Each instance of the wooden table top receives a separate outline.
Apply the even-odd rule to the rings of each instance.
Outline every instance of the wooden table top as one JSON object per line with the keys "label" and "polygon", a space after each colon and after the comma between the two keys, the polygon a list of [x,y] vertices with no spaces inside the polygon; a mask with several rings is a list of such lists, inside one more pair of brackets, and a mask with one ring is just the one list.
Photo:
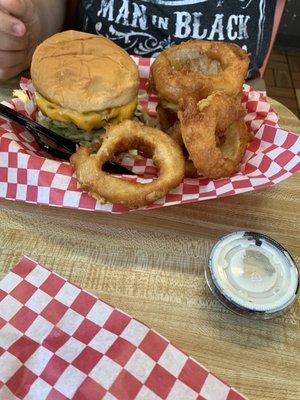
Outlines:
{"label": "wooden table top", "polygon": [[[295,400],[300,398],[300,325],[299,320],[300,302],[288,313],[276,319],[267,321],[256,321],[232,314],[217,301],[210,292],[204,279],[204,270],[211,247],[220,236],[236,230],[251,230],[265,233],[282,243],[292,254],[299,265],[300,258],[300,215],[299,211],[300,187],[300,174],[273,187],[245,194],[188,205],[117,215],[54,208],[4,201],[0,202],[0,276],[4,275],[25,255],[35,259],[68,279],[148,324],[252,400]],[[280,103],[270,100],[281,116],[281,126],[300,133],[300,121]]]}

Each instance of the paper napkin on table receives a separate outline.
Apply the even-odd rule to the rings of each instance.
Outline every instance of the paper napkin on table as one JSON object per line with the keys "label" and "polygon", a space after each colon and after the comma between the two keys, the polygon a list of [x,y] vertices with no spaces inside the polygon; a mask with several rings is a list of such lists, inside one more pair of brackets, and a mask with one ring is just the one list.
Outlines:
{"label": "paper napkin on table", "polygon": [[147,326],[125,313],[92,295],[28,258],[23,258],[0,283],[0,400],[22,399],[27,400],[63,400],[67,399],[82,400],[160,400],[241,400],[245,398],[194,360],[182,352],[163,337]]}

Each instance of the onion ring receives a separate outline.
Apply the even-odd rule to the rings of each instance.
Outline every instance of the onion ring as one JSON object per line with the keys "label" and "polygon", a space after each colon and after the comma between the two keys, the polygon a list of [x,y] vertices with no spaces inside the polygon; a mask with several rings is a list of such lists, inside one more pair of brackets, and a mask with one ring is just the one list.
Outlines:
{"label": "onion ring", "polygon": [[162,107],[162,105],[158,104],[156,108],[160,129],[165,132],[167,132],[169,128],[171,128],[178,120],[177,111],[171,111],[170,109]]}
{"label": "onion ring", "polygon": [[[135,121],[127,120],[117,125],[109,127],[103,138],[97,153],[93,154],[93,149],[83,147],[79,147],[75,154],[71,155],[71,163],[75,168],[78,180],[82,188],[86,191],[94,198],[102,202],[108,202],[125,205],[131,208],[141,207],[153,202],[163,197],[173,188],[179,185],[182,181],[184,174],[184,158],[180,146],[167,135],[158,129],[147,127]],[[130,149],[137,149],[144,154],[152,155],[153,160],[160,172],[158,178],[149,183],[144,184],[120,179],[105,172],[101,168],[104,163],[114,157],[115,155]]]}
{"label": "onion ring", "polygon": [[175,109],[180,99],[188,96],[193,97],[197,100],[205,98],[217,90],[221,90],[233,97],[241,95],[243,84],[247,73],[249,62],[249,58],[246,52],[235,44],[220,42],[200,40],[190,40],[188,41],[171,47],[163,51],[156,59],[152,65],[150,71],[149,92],[157,92],[159,98],[159,102],[166,108]]}
{"label": "onion ring", "polygon": [[[203,175],[208,178],[219,178],[231,175],[237,171],[246,150],[247,145],[251,137],[243,120],[241,108],[234,99],[220,92],[216,92],[207,98],[198,102],[193,98],[187,98],[180,101],[180,110],[178,114],[180,122],[182,138],[191,159],[198,173]],[[225,139],[218,148],[217,132],[223,132]]]}
{"label": "onion ring", "polygon": [[181,148],[184,154],[184,155],[188,156],[188,153],[185,147],[182,136],[181,131],[180,124],[179,120],[177,121],[176,121],[174,125],[169,128],[166,132],[174,141],[178,143],[178,144]]}
{"label": "onion ring", "polygon": [[184,177],[189,178],[195,178],[199,177],[199,175],[192,161],[192,160],[189,159],[189,155],[184,143],[183,140],[181,132],[179,120],[174,125],[169,128],[166,133],[174,140],[176,141],[181,148],[185,159],[185,170]]}

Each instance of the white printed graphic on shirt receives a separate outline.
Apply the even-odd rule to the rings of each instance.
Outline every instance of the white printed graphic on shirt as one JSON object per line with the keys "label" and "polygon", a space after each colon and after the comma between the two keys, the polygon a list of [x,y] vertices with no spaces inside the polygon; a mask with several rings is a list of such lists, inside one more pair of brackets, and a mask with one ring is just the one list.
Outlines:
{"label": "white printed graphic on shirt", "polygon": [[[253,0],[239,0],[241,7],[235,14],[225,16],[222,12],[222,6],[225,0],[219,0],[217,3],[217,12],[214,17],[211,27],[204,27],[205,16],[202,12],[198,11],[190,13],[181,6],[186,5],[205,3],[210,0],[142,0],[138,4],[131,0],[102,0],[97,13],[98,21],[95,26],[95,29],[98,34],[104,34],[111,39],[117,41],[124,48],[132,53],[143,55],[151,54],[155,56],[164,49],[174,44],[175,39],[183,39],[190,38],[199,39],[235,41],[238,40],[245,49],[245,43],[249,38],[248,27],[251,17],[247,13],[247,9]],[[257,39],[257,54],[262,48],[265,18],[264,14],[265,8],[265,0],[259,0],[259,15]],[[149,15],[148,8],[150,3],[170,7],[170,13],[164,16],[156,15]],[[161,41],[153,35],[153,29],[167,32],[166,37]],[[103,32],[103,26],[102,21],[106,20],[109,24],[108,32]],[[94,1],[85,1],[85,7],[90,6]],[[175,9],[178,5],[178,11]]]}
{"label": "white printed graphic on shirt", "polygon": [[262,47],[263,39],[263,35],[264,29],[263,29],[265,21],[265,0],[260,0],[259,8],[260,12],[259,23],[258,30],[257,45],[256,52],[258,55]]}
{"label": "white printed graphic on shirt", "polygon": [[152,3],[160,5],[174,6],[185,5],[189,5],[203,3],[207,2],[209,0],[142,0],[142,1],[150,3]]}

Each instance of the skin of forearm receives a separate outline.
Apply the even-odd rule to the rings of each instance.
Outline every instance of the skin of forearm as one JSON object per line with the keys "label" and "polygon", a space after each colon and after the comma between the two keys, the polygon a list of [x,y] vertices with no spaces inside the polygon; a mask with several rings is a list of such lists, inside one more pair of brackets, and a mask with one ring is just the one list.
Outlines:
{"label": "skin of forearm", "polygon": [[41,41],[54,34],[62,30],[64,24],[66,9],[66,0],[33,0],[33,4],[34,3],[38,12],[41,24],[41,31],[39,41]]}

